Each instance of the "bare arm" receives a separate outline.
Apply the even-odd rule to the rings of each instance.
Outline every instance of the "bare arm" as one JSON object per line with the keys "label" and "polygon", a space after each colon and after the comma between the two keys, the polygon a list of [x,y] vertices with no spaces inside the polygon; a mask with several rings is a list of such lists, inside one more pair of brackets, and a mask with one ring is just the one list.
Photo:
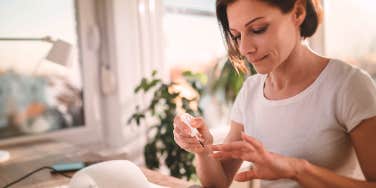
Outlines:
{"label": "bare arm", "polygon": [[[196,163],[197,161],[196,167],[197,173],[204,187],[227,187],[230,185],[235,174],[239,168],[243,160],[235,159],[229,159],[221,160],[215,159],[209,156],[209,150],[207,152],[196,154]],[[230,131],[226,137],[224,143],[228,143],[241,140],[241,133],[243,130],[243,125],[235,122],[231,122],[231,127]]]}
{"label": "bare arm", "polygon": [[216,145],[211,146],[212,151],[218,151],[211,155],[215,158],[228,159],[239,159],[253,162],[253,169],[239,173],[235,176],[235,180],[240,181],[248,181],[254,179],[266,179],[271,180],[287,178],[295,180],[304,187],[309,188],[376,188],[376,148],[371,146],[376,142],[376,116],[362,122],[350,133],[352,142],[355,149],[366,180],[358,180],[338,175],[327,169],[314,165],[303,159],[282,156],[282,155],[267,151],[259,141],[243,133],[241,136],[243,141],[236,141],[228,144]]}
{"label": "bare arm", "polygon": [[369,119],[362,121],[355,129],[350,132],[351,139],[357,155],[361,167],[364,175],[366,179],[366,181],[357,180],[337,175],[330,171],[320,167],[311,164],[305,161],[301,162],[298,166],[298,171],[296,179],[301,185],[308,188],[312,187],[333,188],[376,188],[376,148],[373,146],[376,142],[376,117],[374,117]]}

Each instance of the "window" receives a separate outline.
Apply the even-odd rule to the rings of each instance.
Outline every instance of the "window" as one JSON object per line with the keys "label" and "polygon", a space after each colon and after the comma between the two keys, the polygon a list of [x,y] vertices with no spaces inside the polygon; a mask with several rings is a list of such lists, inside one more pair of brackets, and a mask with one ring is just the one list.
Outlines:
{"label": "window", "polygon": [[[94,15],[91,11],[91,3],[76,0],[61,0],[57,1],[41,0],[5,0],[0,2],[0,135],[0,139],[9,138],[24,135],[43,135],[48,132],[58,132],[71,128],[84,128],[70,133],[86,129],[88,124],[95,126],[95,111],[94,103],[97,93],[93,90],[96,76],[96,72],[91,70],[95,68],[97,58],[81,43],[85,40],[93,39],[85,33]],[[82,68],[88,71],[83,74]],[[89,101],[88,98],[88,92],[91,92]],[[90,60],[91,68],[87,65]]]}
{"label": "window", "polygon": [[218,60],[226,55],[225,48],[215,14],[215,0],[186,0],[182,1],[164,0],[163,3],[164,9],[164,13],[162,21],[163,27],[163,36],[165,49],[164,52],[164,58],[168,68],[170,69],[170,75],[173,80],[180,75],[181,71],[188,70],[196,72],[203,72],[213,66]]}
{"label": "window", "polygon": [[374,10],[376,6],[376,1],[372,0],[326,0],[324,3],[325,16],[324,23],[324,47],[326,54],[330,57],[338,58],[362,68],[369,72],[372,77],[376,80],[376,25],[372,18],[376,17],[376,13]]}

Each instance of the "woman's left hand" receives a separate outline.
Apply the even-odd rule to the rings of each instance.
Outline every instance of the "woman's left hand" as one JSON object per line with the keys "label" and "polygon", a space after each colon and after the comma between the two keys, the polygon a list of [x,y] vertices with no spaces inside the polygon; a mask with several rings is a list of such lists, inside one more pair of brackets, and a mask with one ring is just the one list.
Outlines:
{"label": "woman's left hand", "polygon": [[248,181],[254,179],[265,179],[272,180],[284,178],[295,178],[297,171],[297,164],[301,162],[299,159],[286,157],[281,155],[266,151],[261,143],[255,139],[246,135],[245,133],[242,133],[242,141],[238,141],[227,144],[213,145],[209,147],[213,151],[217,151],[212,154],[212,157],[220,159],[227,159],[231,158],[236,159],[240,159],[244,161],[249,161],[253,163],[253,165],[251,169],[247,171],[241,172],[235,175],[235,181]]}

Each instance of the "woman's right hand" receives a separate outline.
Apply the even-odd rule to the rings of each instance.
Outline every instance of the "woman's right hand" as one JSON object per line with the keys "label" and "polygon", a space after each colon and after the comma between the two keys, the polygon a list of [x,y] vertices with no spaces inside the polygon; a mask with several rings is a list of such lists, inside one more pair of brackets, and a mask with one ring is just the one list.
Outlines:
{"label": "woman's right hand", "polygon": [[174,128],[174,139],[177,144],[183,149],[189,152],[194,153],[200,154],[209,151],[207,145],[209,145],[213,144],[213,137],[209,131],[207,126],[205,124],[204,120],[200,117],[194,117],[190,122],[190,123],[193,128],[197,128],[197,129],[200,134],[198,136],[201,142],[203,143],[204,147],[202,146],[197,138],[193,136],[191,136],[191,131],[189,127],[183,122],[180,116],[176,116],[174,119],[174,124],[173,122]]}

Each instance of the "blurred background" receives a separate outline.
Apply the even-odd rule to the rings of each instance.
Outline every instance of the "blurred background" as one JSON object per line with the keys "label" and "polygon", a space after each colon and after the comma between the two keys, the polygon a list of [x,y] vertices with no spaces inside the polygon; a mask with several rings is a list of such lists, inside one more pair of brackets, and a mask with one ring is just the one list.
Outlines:
{"label": "blurred background", "polygon": [[[171,120],[168,110],[174,114],[185,111],[204,116],[208,125],[215,136],[216,143],[222,141],[228,129],[229,109],[244,79],[255,72],[250,68],[250,74],[237,74],[227,60],[225,47],[215,15],[215,0],[23,0],[0,0],[0,142],[12,142],[21,139],[33,139],[47,137],[53,137],[79,145],[101,143],[108,148],[127,151],[130,159],[141,165],[155,168],[160,167],[166,172],[171,168],[166,161],[154,166],[149,161],[162,160],[169,156],[159,154],[148,161],[142,153],[149,148],[157,150],[172,147],[166,144],[171,138],[158,140],[150,127],[154,125],[166,128],[161,130],[161,134],[172,130],[170,125],[162,123]],[[321,54],[343,60],[366,70],[376,80],[376,25],[372,18],[376,17],[376,0],[322,0],[325,14],[324,21],[315,36],[308,41],[312,49]],[[162,89],[163,84],[167,85],[169,93],[179,93],[180,103],[175,97],[157,93],[149,88]],[[175,176],[191,178],[191,174],[185,171]],[[159,147],[157,141],[161,142],[164,147]]]}
{"label": "blurred background", "polygon": [[81,62],[79,52],[76,13],[74,1],[59,1],[55,2],[43,1],[27,1],[22,0],[10,1],[5,0],[0,2],[0,81],[0,138],[6,138],[30,134],[34,134],[84,125],[83,104],[82,91],[83,93]]}

